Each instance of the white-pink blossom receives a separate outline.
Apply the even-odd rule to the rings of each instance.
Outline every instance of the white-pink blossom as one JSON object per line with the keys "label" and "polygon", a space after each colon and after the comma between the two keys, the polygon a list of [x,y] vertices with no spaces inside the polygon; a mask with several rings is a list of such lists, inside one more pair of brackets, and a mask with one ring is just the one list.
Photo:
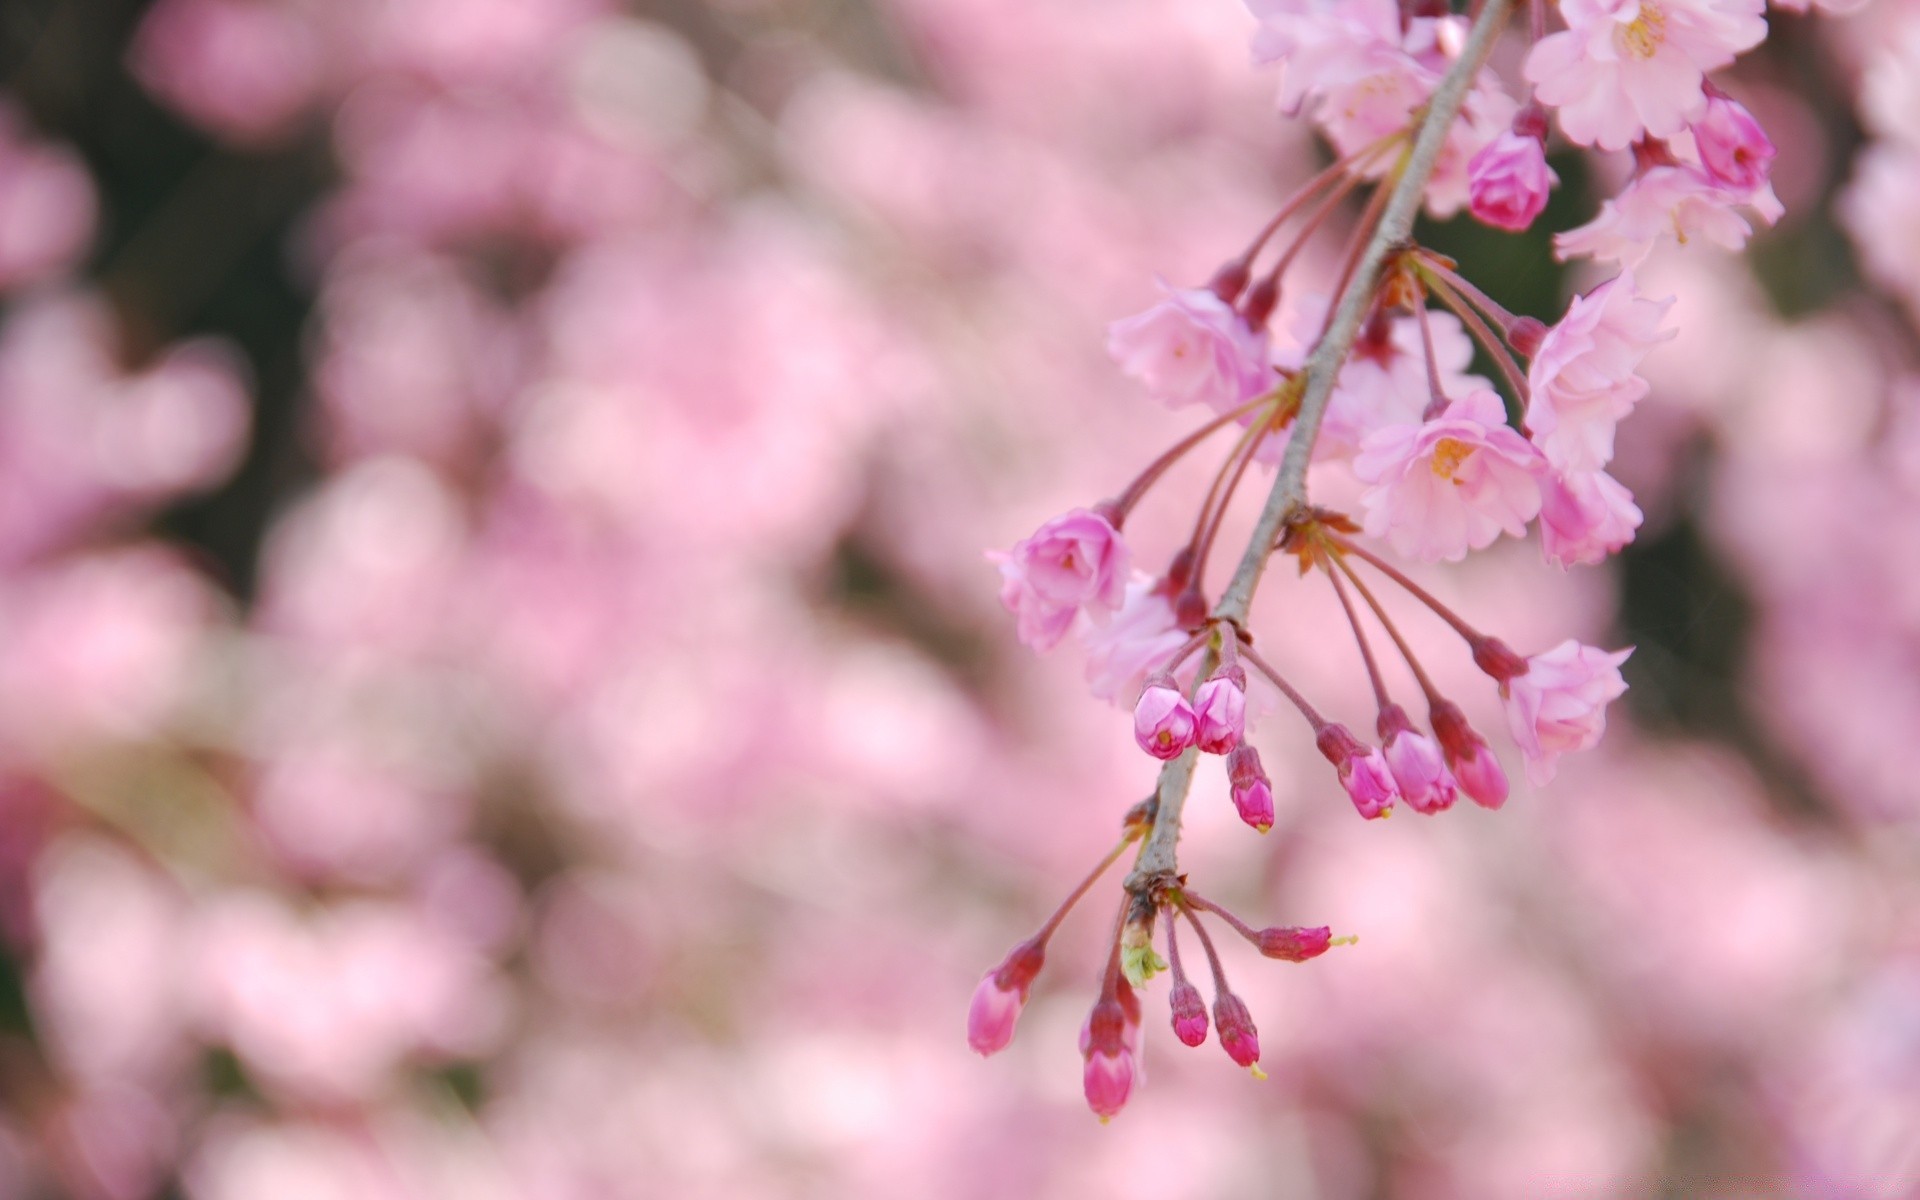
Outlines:
{"label": "white-pink blossom", "polygon": [[1540,523],[1542,551],[1548,563],[1564,568],[1579,564],[1597,564],[1630,542],[1644,517],[1627,488],[1602,470],[1555,472],[1544,486]]}
{"label": "white-pink blossom", "polygon": [[1583,256],[1633,266],[1641,262],[1659,242],[1669,239],[1683,245],[1699,239],[1736,252],[1745,246],[1753,227],[1735,208],[1749,208],[1771,226],[1784,211],[1769,185],[1743,194],[1721,186],[1694,165],[1656,165],[1639,174],[1615,198],[1603,202],[1600,213],[1585,225],[1554,235],[1555,256],[1562,260]]}
{"label": "white-pink blossom", "polygon": [[1500,688],[1510,730],[1525,757],[1529,779],[1537,786],[1552,781],[1560,754],[1593,747],[1605,731],[1605,707],[1627,690],[1619,668],[1632,651],[1607,652],[1569,639],[1551,650],[1528,659],[1528,670],[1507,680]]}
{"label": "white-pink blossom", "polygon": [[1005,554],[990,556],[1002,572],[1001,602],[1017,616],[1020,640],[1037,650],[1048,650],[1063,637],[1080,611],[1087,611],[1097,622],[1111,616],[1124,601],[1130,554],[1120,534],[1103,514],[1084,509],[1075,509],[1051,519]]}
{"label": "white-pink blossom", "polygon": [[1390,427],[1368,436],[1354,462],[1355,475],[1370,487],[1361,496],[1366,534],[1385,539],[1401,554],[1426,561],[1461,559],[1469,550],[1487,547],[1503,532],[1519,537],[1540,508],[1540,476],[1547,466],[1539,451],[1504,423],[1504,410],[1498,395],[1483,388],[1453,402],[1437,419],[1415,426]]}
{"label": "white-pink blossom", "polygon": [[1766,34],[1762,0],[1562,0],[1558,7],[1569,28],[1538,41],[1524,67],[1538,100],[1557,109],[1562,130],[1571,141],[1608,150],[1621,150],[1644,134],[1663,139],[1679,132],[1705,108],[1704,76],[1760,42]]}
{"label": "white-pink blossom", "polygon": [[1656,345],[1674,335],[1661,325],[1673,299],[1649,300],[1638,293],[1630,270],[1573,299],[1562,319],[1546,332],[1530,364],[1528,424],[1535,442],[1550,463],[1562,470],[1595,470],[1612,460],[1615,426],[1648,391],[1648,384],[1636,373],[1642,359]]}
{"label": "white-pink blossom", "polygon": [[1161,281],[1167,297],[1146,311],[1110,324],[1107,336],[1108,353],[1126,374],[1140,382],[1153,398],[1171,407],[1202,403],[1224,414],[1271,386],[1275,379],[1268,365],[1268,334],[1251,329],[1243,317],[1216,293],[1206,288],[1175,289]]}

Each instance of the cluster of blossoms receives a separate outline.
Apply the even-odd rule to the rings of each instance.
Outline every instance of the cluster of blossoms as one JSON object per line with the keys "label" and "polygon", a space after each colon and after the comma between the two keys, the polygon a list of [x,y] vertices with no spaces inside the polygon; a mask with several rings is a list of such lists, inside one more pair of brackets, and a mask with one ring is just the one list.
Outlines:
{"label": "cluster of blossoms", "polygon": [[[1247,0],[1259,23],[1254,57],[1282,68],[1281,107],[1311,118],[1339,155],[1201,288],[1170,288],[1155,307],[1111,326],[1107,346],[1119,368],[1165,406],[1205,405],[1215,416],[1148,466],[1112,500],[1054,518],[996,560],[1022,642],[1045,651],[1079,629],[1095,694],[1133,707],[1135,741],[1164,767],[1157,793],[1128,814],[1126,838],[1042,929],[981,980],[970,1015],[969,1042],[984,1055],[1005,1047],[1060,917],[1132,843],[1143,844],[1125,892],[1098,1000],[1082,1034],[1087,1102],[1104,1120],[1125,1104],[1140,1051],[1140,987],[1170,963],[1173,1028],[1188,1046],[1205,1039],[1206,1012],[1173,942],[1177,918],[1192,923],[1212,967],[1220,1040],[1234,1062],[1257,1069],[1258,1043],[1247,1008],[1231,991],[1200,914],[1221,919],[1269,956],[1302,962],[1335,944],[1327,928],[1255,928],[1194,893],[1172,859],[1194,756],[1222,754],[1239,817],[1263,833],[1274,823],[1273,790],[1247,734],[1249,673],[1272,684],[1305,719],[1342,788],[1363,819],[1386,817],[1399,801],[1429,816],[1449,809],[1461,793],[1491,809],[1507,800],[1509,780],[1491,747],[1433,682],[1368,582],[1370,574],[1394,583],[1459,633],[1476,666],[1493,680],[1532,784],[1551,782],[1560,756],[1598,743],[1628,655],[1571,641],[1524,657],[1443,604],[1389,560],[1457,561],[1537,522],[1544,559],[1560,568],[1599,563],[1631,541],[1643,518],[1629,490],[1608,473],[1618,424],[1648,392],[1640,361],[1673,332],[1662,325],[1672,301],[1641,295],[1631,270],[1662,236],[1740,247],[1750,231],[1741,209],[1771,221],[1780,214],[1767,177],[1775,149],[1749,111],[1706,79],[1766,35],[1760,0],[1562,0],[1554,33],[1544,3],[1532,3],[1523,104],[1483,64],[1509,9],[1484,3],[1471,18],[1420,0]],[[1591,223],[1556,237],[1557,253],[1620,263],[1618,274],[1576,298],[1553,325],[1505,310],[1446,259],[1388,225],[1393,197],[1406,195],[1441,217],[1463,207],[1492,227],[1523,231],[1540,214],[1557,176],[1545,164],[1550,115],[1571,144],[1633,153],[1634,173]],[[1259,650],[1246,624],[1253,587],[1271,555],[1296,557],[1301,575],[1323,574],[1339,598],[1375,699],[1378,748],[1320,713]],[[1186,538],[1157,575],[1137,569],[1123,533],[1130,514],[1173,464],[1228,426],[1239,429]],[[1303,296],[1281,330],[1273,321],[1298,253],[1355,189],[1376,178],[1380,184],[1351,231],[1333,301]],[[1210,593],[1204,581],[1224,515],[1251,462],[1282,463],[1264,522],[1226,589]],[[1386,633],[1425,695],[1428,733],[1389,695],[1362,612]],[[1358,497],[1352,516],[1306,502],[1307,463]],[[1467,372],[1476,343],[1496,369],[1500,385]],[[1262,270],[1268,245],[1298,217],[1291,242]],[[1166,959],[1154,949],[1153,930],[1164,915]],[[1359,315],[1343,334],[1334,305]]]}

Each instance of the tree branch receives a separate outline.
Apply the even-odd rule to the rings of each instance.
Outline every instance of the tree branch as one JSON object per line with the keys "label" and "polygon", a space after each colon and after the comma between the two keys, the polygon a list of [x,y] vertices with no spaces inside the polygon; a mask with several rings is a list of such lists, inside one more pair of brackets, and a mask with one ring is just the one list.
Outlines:
{"label": "tree branch", "polygon": [[[1441,148],[1463,104],[1473,80],[1511,11],[1512,0],[1485,0],[1461,53],[1428,102],[1417,136],[1376,229],[1326,331],[1306,363],[1304,394],[1278,474],[1238,567],[1213,610],[1213,618],[1243,624],[1262,573],[1285,519],[1305,503],[1305,478],[1311,450],[1340,369],[1355,342],[1386,257],[1408,237]],[[1176,846],[1198,751],[1190,749],[1163,767],[1157,787],[1157,817],[1125,886],[1136,894],[1164,884],[1176,875]],[[1200,661],[1200,679],[1212,671],[1216,658],[1211,651]]]}

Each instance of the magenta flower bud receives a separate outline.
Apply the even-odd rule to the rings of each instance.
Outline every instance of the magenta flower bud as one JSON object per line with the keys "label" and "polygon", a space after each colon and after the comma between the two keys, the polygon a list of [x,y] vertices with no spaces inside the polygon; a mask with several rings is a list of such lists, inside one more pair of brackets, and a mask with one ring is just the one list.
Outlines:
{"label": "magenta flower bud", "polygon": [[1530,359],[1539,353],[1549,328],[1537,318],[1522,315],[1516,317],[1506,325],[1505,332],[1508,342],[1517,353]]}
{"label": "magenta flower bud", "polygon": [[1219,1031],[1220,1043],[1230,1057],[1237,1065],[1256,1070],[1260,1054],[1257,1031],[1246,1006],[1242,1000],[1232,993],[1223,991],[1217,996],[1214,1007],[1214,1019]]}
{"label": "magenta flower bud", "polygon": [[1509,131],[1494,139],[1473,156],[1468,165],[1468,184],[1470,212],[1483,223],[1513,232],[1525,231],[1546,206],[1550,189],[1559,180],[1546,162],[1544,145],[1539,139]]}
{"label": "magenta flower bud", "polygon": [[1196,724],[1194,709],[1176,687],[1171,677],[1163,673],[1149,679],[1136,704],[1134,722],[1135,738],[1142,749],[1157,759],[1170,760],[1177,757],[1193,744]]}
{"label": "magenta flower bud", "polygon": [[1716,91],[1710,93],[1705,112],[1691,127],[1704,171],[1716,182],[1743,193],[1756,190],[1767,182],[1776,148],[1752,113],[1738,102]]}
{"label": "magenta flower bud", "polygon": [[1292,962],[1303,962],[1324,954],[1332,944],[1330,927],[1272,927],[1258,931],[1257,945],[1263,956]]}
{"label": "magenta flower bud", "polygon": [[1388,705],[1380,714],[1378,730],[1383,740],[1383,756],[1401,794],[1418,812],[1434,814],[1451,807],[1457,797],[1457,785],[1448,770],[1439,747],[1432,739],[1414,729],[1404,710],[1397,705]]}
{"label": "magenta flower bud", "polygon": [[1242,820],[1262,834],[1267,832],[1274,822],[1275,812],[1270,782],[1262,766],[1257,750],[1243,742],[1229,753],[1227,763],[1234,805]]}
{"label": "magenta flower bud", "polygon": [[1208,1019],[1204,1001],[1198,989],[1189,981],[1183,979],[1175,983],[1169,996],[1173,1030],[1181,1042],[1190,1047],[1197,1047],[1205,1041],[1208,1029]]}
{"label": "magenta flower bud", "polygon": [[1429,714],[1431,724],[1447,762],[1461,790],[1482,807],[1496,810],[1504,804],[1509,790],[1506,775],[1484,739],[1470,727],[1460,709],[1451,702],[1443,700],[1435,704]]}
{"label": "magenta flower bud", "polygon": [[1341,783],[1363,819],[1374,819],[1388,814],[1399,793],[1390,769],[1380,752],[1363,744],[1342,725],[1336,723],[1323,726],[1316,743],[1324,756],[1335,765]]}
{"label": "magenta flower bud", "polygon": [[1196,717],[1196,742],[1203,752],[1226,755],[1241,741],[1245,730],[1246,691],[1245,672],[1238,666],[1224,667],[1200,685],[1193,704]]}
{"label": "magenta flower bud", "polygon": [[968,1016],[968,1040],[971,1048],[983,1056],[989,1056],[1005,1048],[1011,1041],[1017,1019],[1027,999],[1031,985],[1044,963],[1045,943],[1035,938],[1016,947],[1002,964],[986,973],[973,995]]}

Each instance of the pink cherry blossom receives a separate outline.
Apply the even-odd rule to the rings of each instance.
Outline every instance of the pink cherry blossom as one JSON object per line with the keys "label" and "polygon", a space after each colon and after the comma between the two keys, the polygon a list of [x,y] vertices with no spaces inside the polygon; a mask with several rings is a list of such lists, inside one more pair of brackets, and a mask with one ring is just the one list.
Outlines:
{"label": "pink cherry blossom", "polygon": [[1638,295],[1630,270],[1572,301],[1565,316],[1545,334],[1529,368],[1530,405],[1527,416],[1535,442],[1550,463],[1564,470],[1595,470],[1612,459],[1615,426],[1647,392],[1648,385],[1636,372],[1642,359],[1655,345],[1675,335],[1661,325],[1673,299],[1651,300]]}
{"label": "pink cherry blossom", "polygon": [[1716,182],[1739,193],[1751,193],[1767,184],[1776,148],[1752,113],[1737,101],[1721,93],[1710,94],[1704,114],[1690,125],[1696,150],[1705,173]]}
{"label": "pink cherry blossom", "polygon": [[1538,450],[1504,423],[1504,410],[1498,395],[1484,388],[1450,404],[1440,417],[1417,426],[1390,427],[1368,436],[1353,464],[1355,475],[1370,487],[1361,496],[1366,534],[1385,539],[1401,554],[1427,561],[1461,559],[1469,550],[1487,547],[1503,532],[1519,537],[1540,508],[1540,476],[1546,465]]}
{"label": "pink cherry blossom", "polygon": [[1655,245],[1670,238],[1682,245],[1700,239],[1733,251],[1743,249],[1753,228],[1734,208],[1746,206],[1771,225],[1784,211],[1768,186],[1747,195],[1730,191],[1692,165],[1653,166],[1632,180],[1615,198],[1603,202],[1599,215],[1585,225],[1554,235],[1555,257],[1565,260],[1582,256],[1634,266],[1643,261]]}
{"label": "pink cherry blossom", "polygon": [[1551,650],[1527,659],[1529,669],[1500,686],[1511,733],[1526,758],[1529,779],[1538,787],[1552,781],[1560,754],[1594,747],[1605,730],[1605,707],[1627,689],[1619,669],[1632,651],[1607,652],[1569,639]]}
{"label": "pink cherry blossom", "polygon": [[1051,519],[1004,555],[990,556],[997,562],[1002,576],[1001,603],[1017,616],[1020,640],[1042,652],[1059,643],[1081,610],[1102,621],[1120,608],[1125,594],[1129,555],[1122,537],[1105,516],[1085,509],[1077,509]]}
{"label": "pink cherry blossom", "polygon": [[1197,722],[1195,742],[1203,752],[1226,755],[1240,742],[1245,730],[1246,706],[1245,672],[1236,667],[1220,671],[1202,683],[1196,693],[1193,704]]}
{"label": "pink cherry blossom", "polygon": [[1528,228],[1546,205],[1550,189],[1559,182],[1557,175],[1546,163],[1544,147],[1540,139],[1508,131],[1486,145],[1472,159],[1468,167],[1471,214],[1486,224],[1518,233]]}
{"label": "pink cherry blossom", "polygon": [[1634,503],[1631,492],[1603,470],[1555,472],[1543,488],[1543,502],[1540,518],[1541,542],[1546,561],[1560,567],[1597,564],[1631,541],[1644,516]]}
{"label": "pink cherry blossom", "polygon": [[1126,587],[1124,601],[1115,617],[1103,626],[1090,626],[1080,638],[1087,652],[1086,679],[1093,696],[1121,706],[1127,697],[1136,697],[1147,675],[1164,667],[1189,637],[1179,626],[1171,601],[1145,573],[1135,572]]}
{"label": "pink cherry blossom", "polygon": [[1766,37],[1762,0],[1562,0],[1558,7],[1569,28],[1540,40],[1529,54],[1524,71],[1539,101],[1558,109],[1561,128],[1571,141],[1608,150],[1621,150],[1644,134],[1663,139],[1678,132],[1704,109],[1703,73],[1722,67]]}
{"label": "pink cherry blossom", "polygon": [[30,140],[10,106],[0,99],[0,292],[49,279],[69,269],[85,251],[94,233],[97,204],[91,179],[77,154],[66,147]]}
{"label": "pink cherry blossom", "polygon": [[1194,710],[1169,677],[1163,675],[1148,681],[1136,704],[1134,714],[1134,734],[1140,747],[1155,758],[1169,760],[1177,757],[1194,743],[1197,720]]}
{"label": "pink cherry blossom", "polygon": [[1251,329],[1242,316],[1216,293],[1206,288],[1175,289],[1160,281],[1168,297],[1144,312],[1109,325],[1107,351],[1126,374],[1139,381],[1153,398],[1171,407],[1202,403],[1224,414],[1270,387],[1275,379],[1268,365],[1267,333]]}

